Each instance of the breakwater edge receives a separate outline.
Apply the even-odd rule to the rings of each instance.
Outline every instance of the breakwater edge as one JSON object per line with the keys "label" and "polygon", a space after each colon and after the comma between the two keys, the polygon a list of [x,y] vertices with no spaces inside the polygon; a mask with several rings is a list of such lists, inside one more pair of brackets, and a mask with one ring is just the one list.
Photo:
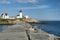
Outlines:
{"label": "breakwater edge", "polygon": [[[15,25],[12,25],[8,26],[4,25],[4,27],[3,27],[1,32],[0,33],[0,40],[8,40],[6,39],[11,40],[57,40],[57,37],[52,34],[50,34],[42,30],[37,28],[38,27],[33,26],[28,23],[24,22],[21,22]],[[30,36],[27,36],[28,35]]]}

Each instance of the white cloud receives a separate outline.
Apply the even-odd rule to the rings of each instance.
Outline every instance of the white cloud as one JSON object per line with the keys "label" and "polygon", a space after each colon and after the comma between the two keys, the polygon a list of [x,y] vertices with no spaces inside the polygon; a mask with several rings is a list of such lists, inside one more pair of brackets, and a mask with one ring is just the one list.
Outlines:
{"label": "white cloud", "polygon": [[34,3],[39,1],[37,0],[16,0],[17,2],[22,3]]}
{"label": "white cloud", "polygon": [[[32,9],[42,9],[49,8],[49,6],[47,5],[43,5],[39,6],[31,7],[26,7],[18,8],[20,7],[12,8],[6,8],[4,9],[3,7],[4,10],[25,10],[29,9],[27,10]],[[2,8],[1,8],[1,9],[2,9]]]}
{"label": "white cloud", "polygon": [[0,3],[7,4],[18,2],[16,3],[35,3],[39,1],[37,0],[0,0]]}
{"label": "white cloud", "polygon": [[0,3],[6,4],[10,4],[12,2],[5,0],[0,0]]}
{"label": "white cloud", "polygon": [[42,5],[40,6],[30,7],[18,8],[16,9],[44,9],[50,7],[47,5]]}

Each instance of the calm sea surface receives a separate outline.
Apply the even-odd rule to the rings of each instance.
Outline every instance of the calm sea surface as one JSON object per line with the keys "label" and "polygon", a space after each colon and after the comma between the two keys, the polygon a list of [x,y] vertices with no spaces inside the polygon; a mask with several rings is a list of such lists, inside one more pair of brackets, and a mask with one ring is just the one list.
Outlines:
{"label": "calm sea surface", "polygon": [[60,21],[45,21],[43,22],[48,22],[48,24],[33,24],[36,26],[40,29],[41,29],[51,34],[53,34],[59,36],[60,36]]}
{"label": "calm sea surface", "polygon": [[[41,29],[51,34],[53,34],[59,36],[60,36],[60,21],[45,21],[43,22],[48,22],[48,24],[33,24],[36,26],[40,29]],[[9,25],[0,25],[0,32],[1,32],[6,29]]]}

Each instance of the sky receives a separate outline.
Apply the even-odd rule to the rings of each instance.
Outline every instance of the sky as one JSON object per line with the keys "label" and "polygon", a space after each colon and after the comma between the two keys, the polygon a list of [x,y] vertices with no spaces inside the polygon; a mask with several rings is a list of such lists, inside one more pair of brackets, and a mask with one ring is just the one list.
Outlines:
{"label": "sky", "polygon": [[60,0],[0,0],[0,15],[3,13],[7,13],[12,16],[16,16],[19,12],[19,10],[22,10],[23,14],[23,15],[27,15],[32,18],[38,20],[48,20],[52,21],[50,20],[60,21]]}

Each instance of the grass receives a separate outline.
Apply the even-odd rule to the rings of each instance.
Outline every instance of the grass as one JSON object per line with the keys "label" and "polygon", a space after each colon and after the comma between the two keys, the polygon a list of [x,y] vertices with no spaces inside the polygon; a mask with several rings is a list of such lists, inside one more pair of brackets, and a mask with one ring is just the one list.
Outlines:
{"label": "grass", "polygon": [[8,19],[0,19],[0,22],[8,22]]}
{"label": "grass", "polygon": [[[3,22],[14,21],[17,19],[4,19],[0,18],[0,23]],[[23,18],[19,18],[18,20],[23,21]]]}
{"label": "grass", "polygon": [[8,20],[13,21],[16,19],[1,19],[0,17],[0,22],[8,22]]}

